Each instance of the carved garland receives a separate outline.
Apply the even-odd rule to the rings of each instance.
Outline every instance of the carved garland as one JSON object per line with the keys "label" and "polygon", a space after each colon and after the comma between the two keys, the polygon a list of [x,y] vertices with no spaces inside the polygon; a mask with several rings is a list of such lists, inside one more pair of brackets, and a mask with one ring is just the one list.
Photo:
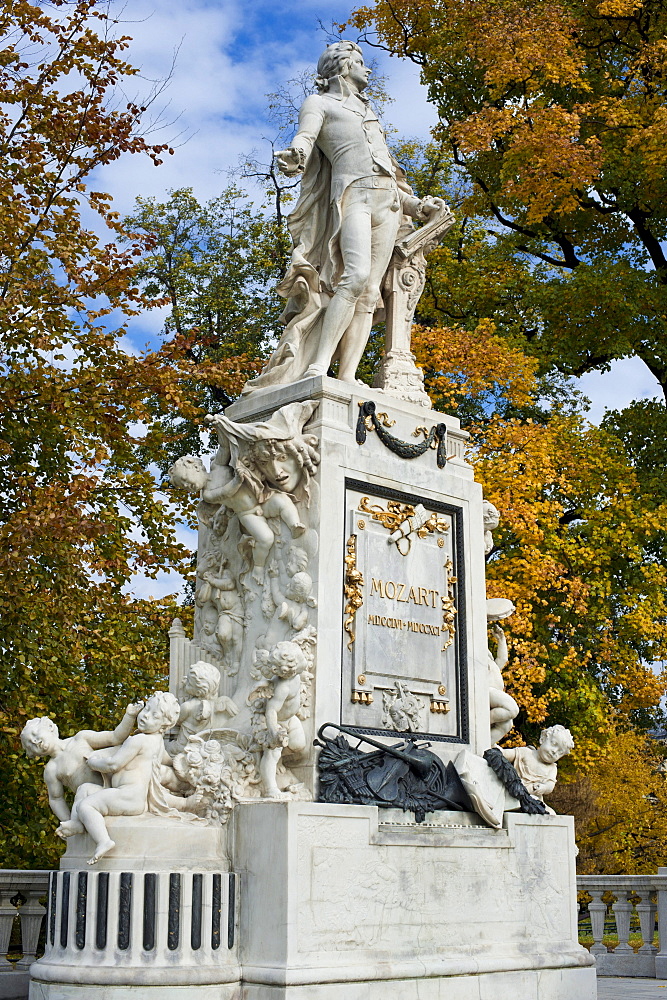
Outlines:
{"label": "carved garland", "polygon": [[483,755],[489,767],[493,770],[509,793],[519,801],[522,812],[529,814],[546,814],[547,810],[546,805],[540,800],[530,794],[513,765],[506,759],[499,747],[493,747],[486,750]]}
{"label": "carved garland", "polygon": [[[447,429],[445,424],[441,423],[431,428],[425,436],[425,440],[417,444],[400,440],[388,432],[385,428],[391,425],[387,418],[387,414],[376,415],[376,407],[373,401],[359,402],[360,409],[356,430],[356,440],[359,445],[363,445],[366,440],[368,431],[374,430],[383,444],[394,453],[405,459],[412,459],[425,454],[428,449],[433,447],[436,451],[437,462],[438,468],[444,468],[447,462],[446,445]],[[426,428],[420,426],[415,430],[414,437],[425,432]],[[379,417],[385,418],[380,421]]]}

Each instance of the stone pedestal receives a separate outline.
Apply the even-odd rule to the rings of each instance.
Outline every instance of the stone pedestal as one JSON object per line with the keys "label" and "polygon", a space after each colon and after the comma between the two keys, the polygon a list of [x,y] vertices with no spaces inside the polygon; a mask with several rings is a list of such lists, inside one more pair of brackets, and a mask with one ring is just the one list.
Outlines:
{"label": "stone pedestal", "polygon": [[[465,746],[480,754],[490,744],[488,700],[482,493],[464,456],[467,435],[454,418],[361,385],[353,386],[320,375],[289,386],[258,391],[227,408],[226,415],[238,423],[265,421],[280,406],[312,399],[319,404],[305,430],[318,438],[320,461],[308,509],[303,514],[310,531],[298,545],[310,546],[308,571],[313,583],[308,622],[318,637],[306,735],[309,748],[320,726],[333,721],[379,737],[398,728],[386,707],[398,699],[397,680],[418,700],[418,715],[411,731],[433,741],[433,750],[449,761]],[[244,704],[253,684],[250,679],[255,643],[268,624],[262,614],[262,587],[251,599],[240,670],[224,689],[241,709],[231,725],[243,729],[251,710]],[[403,520],[395,511],[409,511],[420,505],[439,527],[412,534],[398,546],[390,541],[391,530]],[[298,757],[284,756],[291,771],[316,795],[316,752],[308,750]],[[201,648],[201,627],[196,627],[192,654],[178,652],[182,675]],[[375,406],[380,433],[367,417],[362,441],[360,430],[361,406],[369,402]],[[292,540],[283,525],[277,557],[282,569]],[[206,527],[200,537],[199,564],[210,542]],[[354,571],[364,578],[354,583]],[[390,438],[402,446],[386,445]]]}
{"label": "stone pedestal", "polygon": [[240,975],[236,936],[238,899],[235,874],[230,872],[226,844],[227,830],[162,820],[147,815],[134,818],[108,818],[108,828],[120,854],[101,859],[92,870],[84,864],[93,847],[87,835],[71,837],[59,871],[51,874],[47,903],[45,955],[31,967],[30,1000],[121,1000],[138,995],[164,1000],[195,996],[200,1000],[237,1000]]}
{"label": "stone pedestal", "polygon": [[426,823],[417,826],[405,812],[360,806],[295,803],[259,803],[240,806],[235,813],[236,865],[241,875],[240,956],[246,1000],[478,1000],[594,1000],[597,986],[591,957],[578,945],[573,830],[572,817],[507,815],[503,830],[490,830],[475,814],[442,812],[427,815]]}
{"label": "stone pedestal", "polygon": [[[237,515],[206,501],[202,503],[195,635],[190,640],[178,624],[171,631],[170,689],[179,692],[190,665],[205,656],[221,669],[220,695],[234,700],[236,713],[220,698],[198,740],[225,753],[229,797],[213,827],[152,816],[108,820],[115,849],[90,870],[84,863],[93,849],[86,837],[73,837],[49,891],[47,954],[32,967],[31,1000],[129,1000],[130,996],[166,1000],[488,1000],[595,1000],[594,959],[577,944],[573,819],[505,812],[502,829],[493,829],[474,813],[438,811],[417,824],[410,812],[368,805],[318,803],[318,752],[313,741],[326,723],[393,748],[408,736],[446,762],[489,748],[490,736],[482,491],[464,454],[466,436],[455,419],[385,393],[319,376],[277,389],[259,391],[227,408],[237,448],[274,441],[262,451],[262,467],[248,446],[250,475],[263,468],[257,509],[272,539],[265,567],[254,561],[260,541]],[[279,479],[293,458],[284,440],[310,452],[308,471],[290,492]],[[272,700],[290,708],[277,717],[284,729],[284,744],[272,743],[268,720]],[[282,673],[277,651],[286,646],[301,670]],[[274,430],[297,413],[301,424],[281,442]],[[271,753],[280,786],[268,790],[263,768]],[[295,408],[259,426],[292,402]],[[238,425],[254,427],[245,439]]]}

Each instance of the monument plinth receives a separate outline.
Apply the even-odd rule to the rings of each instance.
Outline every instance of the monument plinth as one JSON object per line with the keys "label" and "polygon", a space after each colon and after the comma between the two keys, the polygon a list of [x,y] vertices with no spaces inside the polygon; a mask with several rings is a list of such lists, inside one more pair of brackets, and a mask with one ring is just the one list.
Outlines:
{"label": "monument plinth", "polygon": [[[170,689],[132,706],[112,733],[81,732],[63,740],[50,719],[30,720],[21,735],[28,754],[49,756],[45,777],[68,849],[50,884],[46,955],[32,967],[31,1000],[126,1000],[136,995],[159,1000],[487,1000],[595,1000],[594,960],[577,943],[575,852],[572,818],[550,814],[543,800],[556,781],[556,761],[573,746],[569,732],[559,725],[544,732],[539,748],[492,748],[509,731],[519,708],[502,681],[509,650],[500,622],[514,611],[511,601],[485,598],[485,561],[500,514],[483,497],[465,455],[466,435],[456,418],[431,410],[410,347],[411,322],[424,279],[424,255],[454,221],[441,199],[417,199],[389,152],[379,120],[362,96],[369,74],[357,45],[343,41],[328,47],[318,65],[317,91],[301,109],[298,134],[277,162],[290,175],[303,174],[301,197],[290,219],[295,251],[279,293],[287,299],[283,336],[263,372],[225,412],[207,415],[218,446],[208,466],[198,456],[181,456],[170,470],[171,484],[200,494],[194,635],[175,621],[170,632]],[[373,322],[386,320],[387,349],[375,389],[354,379]],[[487,645],[489,623],[498,642],[495,657]],[[71,813],[64,789],[75,793]]]}

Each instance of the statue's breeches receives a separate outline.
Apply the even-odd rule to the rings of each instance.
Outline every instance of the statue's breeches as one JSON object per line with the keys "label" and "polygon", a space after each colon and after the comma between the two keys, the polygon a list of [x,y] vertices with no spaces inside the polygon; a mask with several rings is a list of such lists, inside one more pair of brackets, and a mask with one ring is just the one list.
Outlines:
{"label": "statue's breeches", "polygon": [[336,290],[355,302],[358,311],[373,312],[376,307],[380,292],[380,287],[391,258],[401,221],[400,204],[397,187],[390,177],[364,178],[351,184],[346,190],[342,200],[339,242],[344,268]]}

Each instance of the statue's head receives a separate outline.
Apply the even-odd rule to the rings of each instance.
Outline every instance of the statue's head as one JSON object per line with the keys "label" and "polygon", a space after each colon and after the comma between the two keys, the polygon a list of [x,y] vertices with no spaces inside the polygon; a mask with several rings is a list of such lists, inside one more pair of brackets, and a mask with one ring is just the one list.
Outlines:
{"label": "statue's head", "polygon": [[287,679],[295,676],[303,671],[308,666],[304,653],[298,644],[292,641],[283,641],[276,644],[270,651],[269,661],[273,674],[281,679]]}
{"label": "statue's head", "polygon": [[311,435],[300,434],[290,439],[282,440],[270,439],[253,442],[249,447],[246,454],[246,463],[256,471],[264,482],[272,489],[293,494],[304,480],[307,482],[315,474],[319,456],[316,446],[318,440]]}
{"label": "statue's head", "polygon": [[176,697],[171,693],[158,691],[151,695],[145,703],[137,718],[137,727],[141,733],[152,734],[165,732],[177,723],[180,715],[180,705]]}
{"label": "statue's head", "polygon": [[208,478],[208,474],[203,462],[198,456],[187,455],[178,459],[168,471],[170,481],[173,486],[193,492],[198,492],[205,488]]}
{"label": "statue's head", "polygon": [[202,631],[207,636],[212,636],[216,633],[219,616],[218,610],[212,602],[208,602],[202,609],[200,621]]}
{"label": "statue's head", "polygon": [[289,576],[293,576],[298,573],[303,572],[307,569],[309,560],[307,552],[299,546],[292,545],[288,548],[286,563],[286,569]]}
{"label": "statue's head", "polygon": [[41,717],[27,721],[20,735],[21,742],[28,757],[35,758],[52,753],[56,748],[59,738],[58,726],[48,717]]}
{"label": "statue's head", "polygon": [[287,588],[287,597],[299,603],[306,603],[309,597],[312,589],[312,580],[309,574],[302,572],[297,572],[291,578]]}
{"label": "statue's head", "polygon": [[330,80],[338,76],[349,77],[356,83],[359,90],[364,89],[367,84],[370,71],[364,64],[363,54],[359,46],[354,42],[342,40],[328,46],[318,61],[316,84],[318,91],[324,92],[328,89]]}
{"label": "statue's head", "polygon": [[214,698],[218,693],[220,682],[220,672],[214,665],[200,659],[190,666],[185,681],[184,690],[187,695],[202,698]]}
{"label": "statue's head", "polygon": [[546,763],[554,763],[562,757],[570,753],[574,746],[574,741],[571,733],[568,729],[561,725],[555,725],[541,731],[538,753],[541,759]]}
{"label": "statue's head", "polygon": [[487,531],[493,531],[499,526],[500,520],[500,515],[498,510],[489,500],[483,500],[483,513],[484,529]]}

